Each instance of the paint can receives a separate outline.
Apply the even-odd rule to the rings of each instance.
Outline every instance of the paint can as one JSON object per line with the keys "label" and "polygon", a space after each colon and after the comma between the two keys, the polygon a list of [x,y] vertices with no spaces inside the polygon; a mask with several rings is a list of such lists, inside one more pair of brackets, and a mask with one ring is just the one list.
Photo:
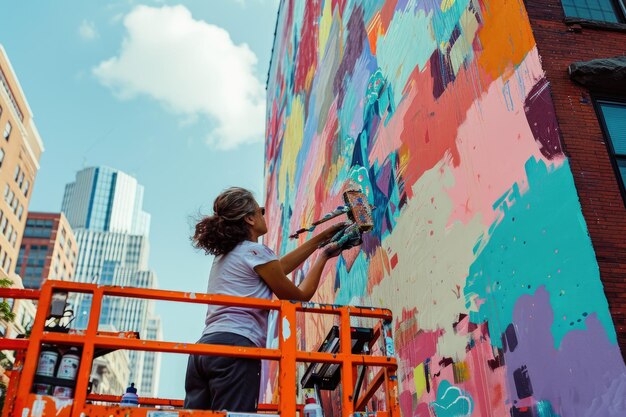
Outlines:
{"label": "paint can", "polygon": [[53,396],[56,397],[60,398],[69,399],[73,398],[73,389],[69,387],[57,386],[54,389]]}
{"label": "paint can", "polygon": [[61,360],[56,376],[58,378],[70,380],[75,380],[78,371],[78,367],[80,362],[80,357],[78,353],[78,348],[72,347],[69,351],[64,354]]}
{"label": "paint can", "polygon": [[54,376],[54,373],[59,355],[59,352],[54,348],[50,346],[44,346],[40,352],[36,374],[42,376],[50,377]]}
{"label": "paint can", "polygon": [[33,391],[35,394],[44,395],[49,395],[51,390],[52,386],[48,384],[36,383],[34,384],[33,385]]}

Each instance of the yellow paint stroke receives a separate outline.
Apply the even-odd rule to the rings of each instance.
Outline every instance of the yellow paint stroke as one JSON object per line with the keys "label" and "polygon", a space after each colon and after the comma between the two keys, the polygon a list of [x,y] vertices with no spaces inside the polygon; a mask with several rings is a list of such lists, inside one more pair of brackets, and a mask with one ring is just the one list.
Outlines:
{"label": "yellow paint stroke", "polygon": [[479,32],[479,37],[483,50],[479,57],[480,66],[494,79],[501,77],[507,79],[514,73],[515,67],[521,63],[529,51],[533,49],[535,42],[525,8],[521,0],[510,0],[506,1],[490,1],[487,9],[483,11],[483,26]]}
{"label": "yellow paint stroke", "polygon": [[318,41],[318,54],[320,62],[325,53],[325,50],[329,35],[332,23],[332,17],[331,0],[325,0],[319,24]]}
{"label": "yellow paint stroke", "polygon": [[285,132],[282,147],[281,161],[278,179],[279,193],[279,201],[286,201],[285,191],[287,188],[287,179],[289,179],[289,186],[291,191],[295,182],[296,162],[297,156],[302,146],[304,125],[304,107],[302,102],[301,95],[296,95],[292,102],[291,113],[287,116]]}
{"label": "yellow paint stroke", "polygon": [[416,396],[418,400],[419,400],[426,388],[426,381],[423,362],[414,369],[413,374],[416,392]]}
{"label": "yellow paint stroke", "polygon": [[443,0],[440,7],[441,7],[442,12],[446,12],[448,10],[454,5],[455,1],[456,0]]}
{"label": "yellow paint stroke", "polygon": [[470,378],[469,368],[465,362],[457,362],[453,364],[454,382],[458,384],[469,380]]}

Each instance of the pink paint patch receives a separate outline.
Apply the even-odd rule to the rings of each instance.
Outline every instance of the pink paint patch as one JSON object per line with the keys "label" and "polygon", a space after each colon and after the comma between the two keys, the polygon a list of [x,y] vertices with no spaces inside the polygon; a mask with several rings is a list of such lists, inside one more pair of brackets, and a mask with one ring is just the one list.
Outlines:
{"label": "pink paint patch", "polygon": [[[459,127],[456,144],[460,157],[460,165],[451,168],[455,179],[455,185],[448,190],[454,208],[448,222],[460,221],[466,224],[479,213],[484,226],[490,226],[497,218],[497,208],[493,209],[493,202],[499,198],[516,182],[520,184],[522,193],[526,186],[525,162],[531,158],[545,159],[541,153],[530,128],[524,110],[525,94],[544,76],[536,49],[530,52],[518,71],[518,81],[524,84],[510,82],[504,85],[502,80],[494,81],[487,92],[468,109],[464,123]],[[502,92],[510,88],[510,97],[514,98],[507,108]],[[562,164],[562,158],[553,162]]]}
{"label": "pink paint patch", "polygon": [[404,366],[409,366],[410,368],[414,368],[428,359],[436,355],[436,349],[438,340],[444,332],[443,330],[437,330],[435,331],[418,331],[418,332],[413,339],[406,341],[406,343],[397,350],[397,354],[402,361]]}

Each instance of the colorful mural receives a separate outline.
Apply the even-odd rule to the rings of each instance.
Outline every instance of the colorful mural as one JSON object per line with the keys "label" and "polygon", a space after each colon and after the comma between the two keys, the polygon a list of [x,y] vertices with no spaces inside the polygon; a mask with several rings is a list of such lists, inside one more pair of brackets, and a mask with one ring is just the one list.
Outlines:
{"label": "colorful mural", "polygon": [[[563,154],[549,89],[522,0],[283,0],[280,7],[268,84],[266,165],[268,222],[272,225],[266,243],[283,253],[298,244],[287,236],[342,203],[341,192],[350,180],[362,186],[375,209],[376,226],[359,249],[345,252],[327,272],[316,296],[316,301],[389,307],[395,312],[396,350],[400,364],[401,408],[404,416],[562,416],[626,416],[626,372],[567,158]],[[306,332],[317,337],[326,333],[321,323],[309,323]]]}

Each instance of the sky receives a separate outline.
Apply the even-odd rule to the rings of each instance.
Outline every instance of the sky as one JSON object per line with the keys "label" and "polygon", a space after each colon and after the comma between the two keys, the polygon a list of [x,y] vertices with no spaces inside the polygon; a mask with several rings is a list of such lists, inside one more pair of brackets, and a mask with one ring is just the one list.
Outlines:
{"label": "sky", "polygon": [[[150,238],[150,268],[157,273],[160,289],[205,292],[212,258],[192,248],[189,238],[195,220],[203,214],[208,214],[214,198],[225,188],[236,185],[251,189],[262,202],[263,180],[265,85],[279,0],[242,0],[136,1],[66,0],[38,2],[5,2],[2,7],[3,22],[0,26],[0,42],[6,51],[34,114],[34,119],[45,146],[29,210],[52,212],[60,211],[65,184],[73,181],[76,172],[85,167],[107,165],[135,176],[145,188],[144,209],[152,215]],[[161,303],[156,306],[163,323],[164,341],[195,342],[202,332],[205,309],[201,306]],[[167,354],[163,357],[159,395],[166,398],[183,398],[186,355]]]}

